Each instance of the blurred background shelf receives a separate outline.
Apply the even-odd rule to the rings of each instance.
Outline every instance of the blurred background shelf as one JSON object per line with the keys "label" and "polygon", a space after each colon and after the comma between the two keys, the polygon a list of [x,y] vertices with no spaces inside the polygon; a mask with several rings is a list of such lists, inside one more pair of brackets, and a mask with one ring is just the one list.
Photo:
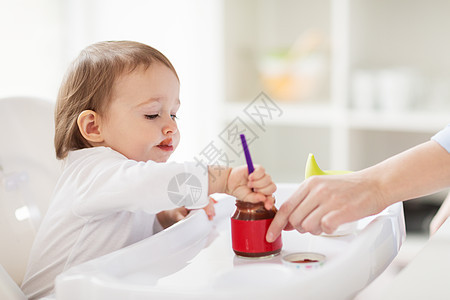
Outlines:
{"label": "blurred background shelf", "polygon": [[392,112],[388,113],[384,112],[369,111],[369,112],[350,110],[348,119],[350,128],[355,129],[367,130],[394,131],[424,133],[433,134],[446,126],[450,120],[448,112],[422,112],[418,111],[410,112]]}
{"label": "blurred background shelf", "polygon": [[[299,104],[276,102],[283,114],[278,118],[274,118],[270,123],[272,125],[305,126],[329,126],[334,111],[329,104]],[[225,108],[225,116],[238,116],[253,99],[249,101],[234,102],[226,103]]]}
{"label": "blurred background shelf", "polygon": [[[450,0],[386,0],[286,0],[248,1],[228,0],[224,2],[224,93],[220,126],[227,127],[237,116],[242,117],[246,107],[263,91],[282,110],[282,115],[269,121],[263,131],[256,126],[250,126],[259,136],[250,146],[255,162],[263,165],[277,182],[301,182],[304,178],[304,166],[309,153],[314,153],[318,163],[324,169],[361,170],[414,146],[427,141],[450,122],[450,20]],[[407,231],[407,239],[401,253],[387,271],[355,299],[379,299],[380,293],[390,281],[410,260],[427,241],[429,224],[448,191],[444,191],[423,198],[407,201],[404,206]],[[236,159],[235,164],[243,163],[242,159]]]}
{"label": "blurred background shelf", "polygon": [[[313,126],[331,126],[337,120],[341,120],[343,116],[346,124],[349,130],[359,129],[360,130],[383,131],[389,132],[394,131],[417,133],[424,133],[433,134],[445,127],[450,121],[450,117],[449,112],[443,111],[407,111],[391,112],[358,110],[353,108],[338,110],[323,100],[317,103],[290,103],[276,102],[282,112],[282,116],[278,118],[271,120],[270,125]],[[225,103],[225,116],[235,117],[244,110],[247,104],[253,100],[248,101],[230,102]],[[230,121],[226,117],[223,121]]]}
{"label": "blurred background shelf", "polygon": [[[238,116],[242,116],[243,110],[263,92],[279,107],[282,115],[266,123],[266,131],[258,131],[257,152],[260,163],[268,166],[275,180],[293,182],[303,180],[303,166],[309,152],[313,152],[324,169],[361,169],[429,139],[433,134],[446,125],[450,118],[450,17],[450,0],[314,0],[195,0],[187,1],[131,0],[126,3],[103,0],[46,0],[38,5],[32,0],[17,1],[5,0],[0,5],[2,28],[8,28],[9,24],[19,24],[6,33],[0,55],[1,71],[0,97],[23,95],[55,100],[61,79],[71,60],[87,45],[104,40],[136,40],[153,46],[169,57],[176,68],[181,81],[179,124],[183,134],[179,150],[174,153],[173,160],[192,160]],[[233,164],[244,163],[242,157],[233,156]],[[16,64],[18,58],[25,63]],[[31,43],[34,51],[28,51]]]}
{"label": "blurred background shelf", "polygon": [[450,11],[450,2],[443,0],[421,1],[392,0],[388,1],[364,0],[295,0],[242,1],[223,1],[224,13],[224,93],[222,127],[227,126],[262,91],[279,106],[283,114],[267,123],[267,128],[255,143],[255,155],[261,164],[266,165],[276,181],[298,182],[303,179],[303,166],[309,152],[315,153],[319,163],[326,169],[362,169],[425,141],[450,122],[450,56],[446,55],[450,50],[450,21],[445,12]]}

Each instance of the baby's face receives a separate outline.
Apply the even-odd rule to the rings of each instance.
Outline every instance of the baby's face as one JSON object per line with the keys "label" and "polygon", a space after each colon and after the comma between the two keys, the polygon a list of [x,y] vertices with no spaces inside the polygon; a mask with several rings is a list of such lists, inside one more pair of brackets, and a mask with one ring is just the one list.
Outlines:
{"label": "baby's face", "polygon": [[179,82],[172,70],[159,62],[155,62],[145,70],[141,67],[136,69],[132,72],[121,76],[114,84],[112,95],[112,99],[102,120],[102,135],[104,139],[104,145],[112,148],[130,159],[138,161],[145,161],[166,162],[178,145],[180,140],[180,136],[175,118],[180,105],[179,96]]}

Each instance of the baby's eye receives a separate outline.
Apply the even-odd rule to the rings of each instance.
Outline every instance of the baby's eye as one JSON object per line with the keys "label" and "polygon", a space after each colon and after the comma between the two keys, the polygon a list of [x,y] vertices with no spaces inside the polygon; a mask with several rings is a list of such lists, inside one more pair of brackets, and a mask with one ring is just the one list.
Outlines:
{"label": "baby's eye", "polygon": [[158,114],[154,114],[152,115],[145,115],[145,118],[152,120],[158,117],[160,115]]}
{"label": "baby's eye", "polygon": [[177,116],[174,114],[172,114],[171,117],[173,120],[177,119]]}

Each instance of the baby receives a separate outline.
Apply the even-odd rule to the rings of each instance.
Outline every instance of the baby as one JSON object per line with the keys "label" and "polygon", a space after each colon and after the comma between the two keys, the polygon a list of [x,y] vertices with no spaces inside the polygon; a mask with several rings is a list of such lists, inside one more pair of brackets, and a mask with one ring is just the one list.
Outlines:
{"label": "baby", "polygon": [[[179,94],[180,85],[176,71],[167,58],[154,48],[136,42],[120,41],[97,43],[84,49],[68,70],[60,88],[55,114],[55,146],[57,158],[65,160],[64,169],[56,186],[51,204],[38,232],[32,249],[26,274],[22,286],[23,291],[32,300],[52,294],[56,276],[73,266],[138,242],[175,223],[187,214],[187,210],[201,208],[209,205],[209,195],[215,193],[227,193],[245,201],[265,203],[266,208],[272,208],[276,185],[259,165],[249,177],[246,166],[231,168],[208,166],[209,173],[196,163],[165,163],[180,143],[180,134],[175,120],[180,105]],[[169,194],[169,185],[180,185],[179,193]],[[195,191],[188,190],[189,186],[195,186]]]}

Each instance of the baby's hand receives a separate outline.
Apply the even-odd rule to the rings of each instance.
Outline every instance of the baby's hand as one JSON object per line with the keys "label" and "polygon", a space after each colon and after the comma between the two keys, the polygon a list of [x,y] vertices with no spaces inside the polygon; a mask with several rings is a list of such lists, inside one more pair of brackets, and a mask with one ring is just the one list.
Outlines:
{"label": "baby's hand", "polygon": [[241,166],[233,168],[231,171],[227,181],[226,193],[234,196],[238,199],[244,201],[256,203],[259,202],[265,202],[265,209],[271,209],[274,203],[274,199],[273,194],[276,190],[276,186],[269,175],[266,173],[264,168],[256,164],[254,172],[248,175],[248,171],[247,166]]}
{"label": "baby's hand", "polygon": [[184,207],[179,207],[174,209],[162,211],[160,212],[156,215],[159,222],[164,229],[165,229],[171,226],[184,218],[185,218],[189,211],[189,210]]}
{"label": "baby's hand", "polygon": [[203,209],[208,217],[209,220],[212,220],[215,215],[215,211],[214,204],[218,202],[217,201],[211,197],[209,197],[209,201],[208,205],[203,208]]}

